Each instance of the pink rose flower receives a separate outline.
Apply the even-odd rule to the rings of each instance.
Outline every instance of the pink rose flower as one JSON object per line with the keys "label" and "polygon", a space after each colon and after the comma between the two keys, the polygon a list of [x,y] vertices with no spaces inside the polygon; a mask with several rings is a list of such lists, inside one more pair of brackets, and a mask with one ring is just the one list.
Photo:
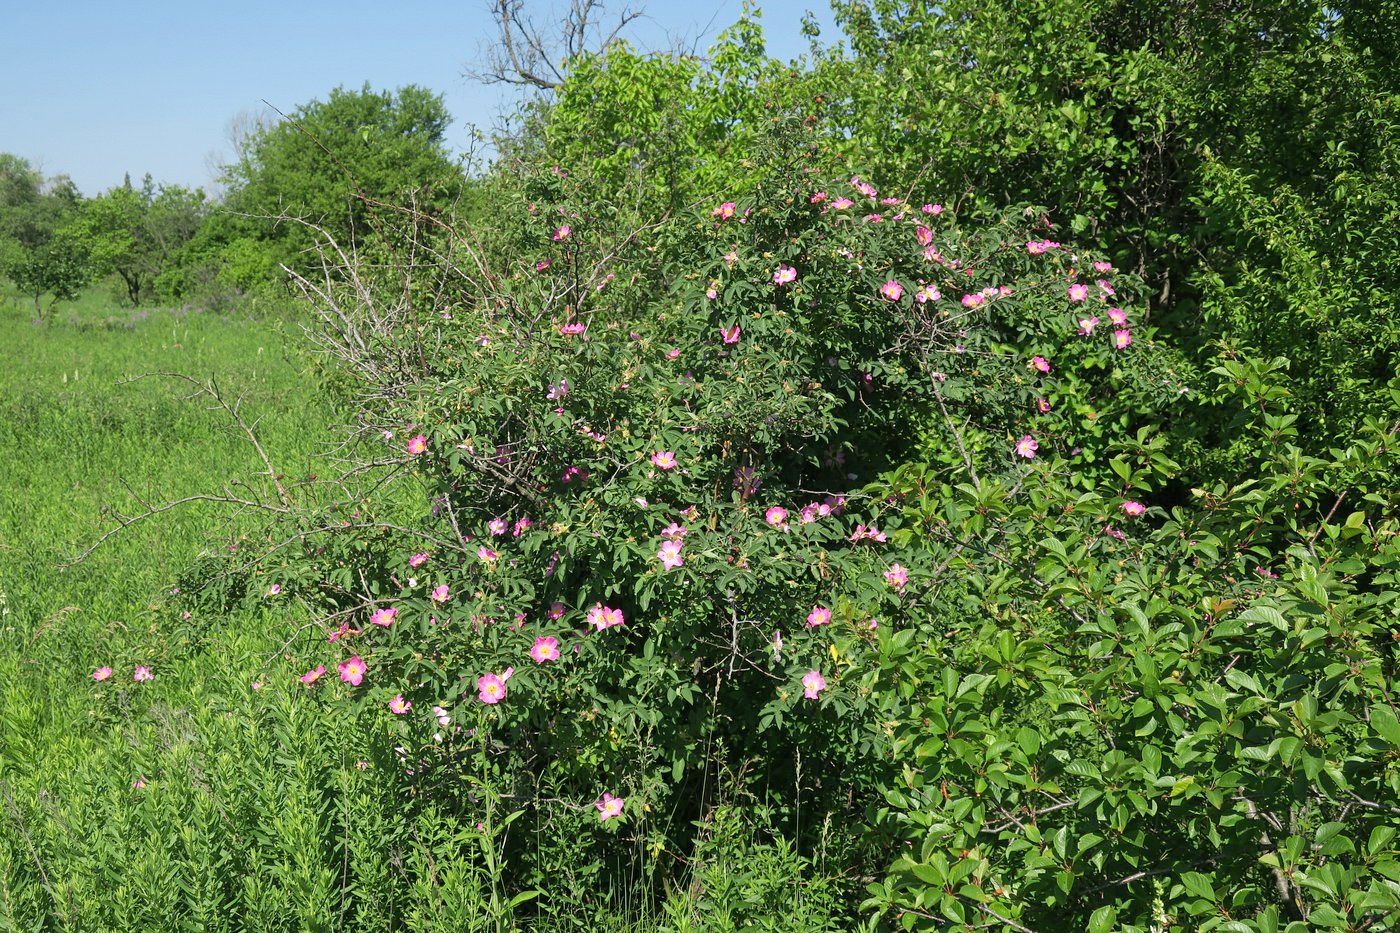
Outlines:
{"label": "pink rose flower", "polygon": [[488,705],[498,704],[506,695],[506,681],[494,673],[488,673],[477,678],[478,697],[481,702]]}
{"label": "pink rose flower", "polygon": [[536,638],[529,652],[529,656],[538,664],[558,660],[560,656],[558,639],[552,636],[544,636]]}
{"label": "pink rose flower", "polygon": [[618,817],[622,814],[626,798],[616,797],[606,791],[599,800],[594,803],[599,813],[600,822],[606,822],[611,819]]}
{"label": "pink rose flower", "polygon": [[367,672],[367,667],[361,656],[355,655],[338,665],[338,671],[341,680],[353,686],[359,686]]}

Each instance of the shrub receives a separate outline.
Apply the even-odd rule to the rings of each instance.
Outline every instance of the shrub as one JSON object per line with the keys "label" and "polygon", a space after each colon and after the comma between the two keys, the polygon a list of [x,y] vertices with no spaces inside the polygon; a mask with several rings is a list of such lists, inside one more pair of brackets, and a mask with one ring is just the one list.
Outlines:
{"label": "shrub", "polygon": [[856,675],[885,636],[878,624],[900,605],[904,571],[884,553],[884,523],[900,511],[865,486],[881,473],[926,450],[985,482],[1022,475],[1026,460],[1062,447],[1067,461],[1092,463],[1099,455],[1075,444],[1074,425],[1136,405],[1151,332],[1129,324],[1131,280],[1059,244],[1039,211],[1022,208],[966,228],[947,210],[881,194],[863,180],[822,181],[811,136],[797,128],[774,135],[749,195],[635,229],[594,180],[554,166],[503,189],[496,229],[462,244],[435,269],[388,282],[374,278],[382,268],[336,267],[342,288],[301,280],[329,325],[323,340],[353,374],[362,459],[379,484],[419,483],[431,513],[407,518],[376,497],[361,497],[343,529],[277,570],[292,591],[325,609],[331,641],[299,648],[302,670],[326,669],[317,686],[384,727],[407,752],[417,792],[481,815],[499,798],[518,815],[503,864],[518,889],[544,888],[526,838],[581,834],[576,864],[601,864],[606,885],[633,873],[659,884],[672,873],[663,854],[691,847],[689,824],[711,813],[719,770],[736,773],[802,847],[832,815],[833,851],[859,865],[872,842],[846,821],[872,800],[891,764],[865,727],[883,708]]}

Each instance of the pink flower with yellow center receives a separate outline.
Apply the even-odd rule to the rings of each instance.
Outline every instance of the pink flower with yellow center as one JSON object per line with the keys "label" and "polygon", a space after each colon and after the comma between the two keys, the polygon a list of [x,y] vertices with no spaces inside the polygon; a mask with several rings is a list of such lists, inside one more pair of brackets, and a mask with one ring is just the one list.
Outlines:
{"label": "pink flower with yellow center", "polygon": [[1017,455],[1026,459],[1033,459],[1036,455],[1038,448],[1038,443],[1032,435],[1026,434],[1015,443],[1015,451]]}
{"label": "pink flower with yellow center", "polygon": [[883,298],[890,301],[899,301],[902,297],[904,290],[902,284],[896,280],[887,280],[880,288],[880,293]]}
{"label": "pink flower with yellow center", "polygon": [[410,439],[406,445],[406,449],[409,454],[415,456],[420,455],[426,452],[428,445],[426,437],[422,434],[418,434]]}
{"label": "pink flower with yellow center", "polygon": [[1113,332],[1112,339],[1112,346],[1119,350],[1125,349],[1132,343],[1131,331],[1127,329],[1118,329]]}
{"label": "pink flower with yellow center", "polygon": [[944,209],[941,204],[934,203],[932,204],[925,204],[920,208],[923,213],[935,216],[940,215]]}
{"label": "pink flower with yellow center", "polygon": [[896,590],[902,590],[907,584],[909,580],[908,570],[898,563],[894,563],[883,574],[885,581]]}
{"label": "pink flower with yellow center", "polygon": [[916,240],[920,246],[926,247],[932,244],[933,240],[933,234],[930,228],[922,224],[918,224],[915,229]]}
{"label": "pink flower with yellow center", "polygon": [[1099,317],[1092,315],[1078,320],[1078,334],[1082,336],[1087,336],[1092,334],[1099,322]]}
{"label": "pink flower with yellow center", "polygon": [[863,195],[869,198],[874,198],[877,194],[877,189],[872,185],[864,181],[857,176],[853,176],[850,182],[853,188],[854,188]]}
{"label": "pink flower with yellow center", "polygon": [[529,652],[529,656],[538,664],[554,661],[560,659],[560,653],[558,639],[552,636],[543,636],[536,638]]}
{"label": "pink flower with yellow center", "polygon": [[599,813],[600,822],[604,822],[622,815],[626,798],[616,797],[606,791],[599,800],[594,803]]}
{"label": "pink flower with yellow center", "polygon": [[376,610],[371,616],[370,621],[372,624],[387,628],[393,624],[398,613],[398,609],[394,607],[384,607]]}
{"label": "pink flower with yellow center", "polygon": [[586,323],[577,321],[570,322],[560,326],[559,333],[565,336],[575,336],[582,335],[586,330]]}
{"label": "pink flower with yellow center", "polygon": [[795,268],[785,264],[779,264],[778,268],[774,273],[772,278],[775,285],[781,286],[793,282],[797,277],[797,272]]}
{"label": "pink flower with yellow center", "polygon": [[651,461],[658,469],[665,470],[669,470],[677,467],[677,460],[673,451],[666,450],[656,452],[650,457]]}
{"label": "pink flower with yellow center", "polygon": [[389,701],[388,706],[391,712],[396,715],[406,715],[412,707],[412,703],[406,699],[402,694],[398,694]]}
{"label": "pink flower with yellow center", "polygon": [[804,690],[803,696],[808,699],[818,699],[820,694],[827,686],[826,680],[818,670],[811,670],[803,676],[802,683]]}
{"label": "pink flower with yellow center", "polygon": [[319,665],[309,670],[299,677],[300,682],[307,686],[311,686],[321,678],[326,672],[326,667],[323,665]]}
{"label": "pink flower with yellow center", "polygon": [[854,203],[851,199],[844,196],[840,196],[830,203],[835,210],[844,210],[850,208]]}
{"label": "pink flower with yellow center", "polygon": [[432,600],[439,603],[444,603],[450,598],[450,592],[447,584],[441,584],[432,590],[430,595]]}
{"label": "pink flower with yellow center", "polygon": [[962,296],[961,303],[964,307],[971,308],[975,308],[980,306],[985,303],[985,297],[978,293],[970,293]]}
{"label": "pink flower with yellow center", "polygon": [[138,665],[134,668],[133,679],[136,682],[148,682],[154,679],[154,675],[148,666]]}
{"label": "pink flower with yellow center", "polygon": [[786,509],[779,506],[771,506],[765,512],[765,521],[771,526],[781,528],[786,526],[789,512]]}
{"label": "pink flower with yellow center", "polygon": [[807,617],[807,627],[817,627],[830,624],[832,616],[831,610],[825,607],[815,606],[811,611]]}
{"label": "pink flower with yellow center", "polygon": [[588,611],[586,619],[588,623],[594,627],[596,631],[603,631],[608,628],[624,624],[624,618],[621,610],[608,607],[601,604],[597,604]]}
{"label": "pink flower with yellow center", "polygon": [[505,534],[507,530],[508,524],[504,518],[496,518],[488,521],[488,530],[491,535],[496,536],[501,536]]}
{"label": "pink flower with yellow center", "polygon": [[1142,516],[1146,510],[1146,506],[1141,502],[1134,500],[1128,500],[1121,504],[1122,511],[1126,516],[1134,518]]}
{"label": "pink flower with yellow center", "polygon": [[1051,365],[1045,357],[1038,355],[1032,357],[1030,364],[1035,370],[1043,374],[1048,374],[1051,370]]}
{"label": "pink flower with yellow center", "polygon": [[112,668],[108,666],[102,666],[93,671],[91,676],[94,681],[100,682],[109,679],[113,674]]}
{"label": "pink flower with yellow center", "polygon": [[566,224],[558,227],[552,235],[552,239],[556,242],[566,240],[572,235],[572,227]]}
{"label": "pink flower with yellow center", "polygon": [[429,558],[429,554],[425,552],[421,552],[413,555],[409,558],[408,563],[410,567],[415,569],[421,567]]}
{"label": "pink flower with yellow center", "polygon": [[361,656],[355,655],[338,665],[339,676],[342,681],[358,687],[362,682],[367,672],[367,667]]}
{"label": "pink flower with yellow center", "polygon": [[1048,414],[1052,409],[1051,403],[1045,398],[1038,398],[1036,404],[1037,411],[1042,414]]}
{"label": "pink flower with yellow center", "polygon": [[931,301],[936,301],[941,298],[941,294],[937,288],[932,284],[928,284],[921,287],[916,293],[915,298],[918,303],[922,304]]}
{"label": "pink flower with yellow center", "polygon": [[488,705],[495,705],[506,697],[506,683],[502,678],[493,673],[488,673],[477,678],[478,697],[481,702]]}
{"label": "pink flower with yellow center", "polygon": [[1128,322],[1128,318],[1126,312],[1120,308],[1108,308],[1107,315],[1111,323],[1118,327],[1126,326]]}
{"label": "pink flower with yellow center", "polygon": [[735,344],[739,341],[742,330],[740,325],[737,324],[731,327],[721,327],[720,330],[723,344],[727,345],[731,345]]}
{"label": "pink flower with yellow center", "polygon": [[499,556],[498,552],[484,545],[478,547],[477,556],[483,563],[492,564],[498,560]]}
{"label": "pink flower with yellow center", "polygon": [[1082,302],[1086,300],[1088,295],[1088,286],[1082,283],[1075,283],[1068,287],[1067,293],[1069,300],[1073,302]]}
{"label": "pink flower with yellow center", "polygon": [[662,542],[657,555],[664,569],[668,570],[677,568],[683,565],[684,559],[681,553],[683,546],[681,541],[670,540]]}
{"label": "pink flower with yellow center", "polygon": [[725,220],[733,218],[736,212],[736,204],[733,202],[724,202],[712,211],[712,216]]}

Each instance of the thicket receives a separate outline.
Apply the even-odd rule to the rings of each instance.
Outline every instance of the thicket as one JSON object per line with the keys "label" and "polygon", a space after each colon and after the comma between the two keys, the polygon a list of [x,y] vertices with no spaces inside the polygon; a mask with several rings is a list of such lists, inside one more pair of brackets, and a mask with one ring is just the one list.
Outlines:
{"label": "thicket", "polygon": [[[341,723],[344,743],[403,803],[375,821],[387,840],[447,825],[471,868],[466,923],[589,928],[618,912],[670,928],[1124,930],[1392,929],[1400,912],[1400,725],[1396,705],[1397,584],[1395,158],[1394,4],[902,4],[839,3],[844,39],[793,65],[769,61],[752,17],[725,34],[707,62],[613,46],[573,61],[563,85],[535,104],[477,189],[492,208],[463,222],[444,206],[357,201],[380,239],[361,250],[355,228],[303,227],[319,261],[293,272],[350,425],[341,477],[311,491],[266,485],[278,519],[262,557],[210,558],[181,583],[197,613],[274,593],[316,619],[291,635],[281,679]],[[390,927],[406,892],[372,875],[356,839],[326,831],[319,843],[355,865],[340,890],[393,892],[355,922]],[[787,893],[765,911],[768,884]]]}

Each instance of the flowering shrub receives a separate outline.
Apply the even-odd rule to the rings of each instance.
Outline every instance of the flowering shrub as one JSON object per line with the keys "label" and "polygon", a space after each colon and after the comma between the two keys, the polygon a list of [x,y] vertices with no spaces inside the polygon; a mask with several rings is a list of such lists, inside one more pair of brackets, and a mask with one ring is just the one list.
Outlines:
{"label": "flowering shrub", "polygon": [[[746,193],[650,224],[558,166],[524,179],[496,225],[462,242],[425,281],[415,265],[397,282],[353,265],[332,268],[329,288],[303,281],[328,323],[324,344],[357,376],[359,447],[371,490],[315,530],[334,532],[277,569],[286,592],[324,609],[324,636],[295,644],[299,677],[388,739],[411,793],[455,807],[504,850],[509,888],[547,912],[559,862],[527,839],[573,839],[571,885],[605,888],[625,870],[658,883],[672,876],[667,857],[702,844],[687,827],[737,798],[761,797],[779,833],[836,839],[844,871],[870,879],[864,909],[907,928],[947,922],[1025,929],[1070,918],[1099,930],[1180,923],[1271,929],[1282,918],[1372,917],[1393,907],[1389,731],[1377,588],[1393,558],[1393,506],[1365,461],[1389,454],[1387,430],[1331,463],[1301,457],[1269,365],[1222,359],[1215,403],[1241,407],[1241,442],[1256,452],[1258,479],[1175,502],[1173,452],[1152,428],[1122,429],[1179,395],[1134,308],[1134,280],[1062,243],[1035,208],[964,223],[937,203],[911,203],[860,177],[822,178],[800,138],[779,141]],[[1332,488],[1371,503],[1340,526],[1313,517]],[[398,482],[422,493],[426,515],[379,491]],[[1363,857],[1338,828],[1370,832]]]}
{"label": "flowering shrub", "polygon": [[663,809],[703,813],[714,764],[751,762],[764,783],[835,806],[853,774],[881,766],[848,740],[871,700],[842,681],[851,658],[867,654],[910,583],[910,571],[886,556],[886,503],[864,490],[870,479],[921,450],[937,450],[977,476],[1018,475],[1027,460],[1071,444],[1059,371],[1078,373],[1079,386],[1106,385],[1122,355],[1105,327],[1082,334],[1085,314],[1123,314],[1122,331],[1131,330],[1130,280],[1050,240],[1039,213],[1020,209],[969,230],[940,205],[907,203],[860,178],[822,180],[806,168],[801,147],[774,159],[749,197],[714,203],[645,231],[621,230],[583,182],[556,168],[523,185],[518,221],[472,249],[471,276],[449,277],[437,305],[365,310],[385,323],[366,349],[334,330],[328,340],[367,374],[361,434],[376,458],[422,483],[432,515],[391,535],[363,535],[358,524],[295,573],[331,610],[326,642],[301,654],[305,671],[338,669],[341,679],[316,682],[373,711],[432,775],[455,766],[467,748],[485,743],[493,777],[515,788],[550,786],[551,806],[596,812],[599,822],[655,833],[647,814]]}

